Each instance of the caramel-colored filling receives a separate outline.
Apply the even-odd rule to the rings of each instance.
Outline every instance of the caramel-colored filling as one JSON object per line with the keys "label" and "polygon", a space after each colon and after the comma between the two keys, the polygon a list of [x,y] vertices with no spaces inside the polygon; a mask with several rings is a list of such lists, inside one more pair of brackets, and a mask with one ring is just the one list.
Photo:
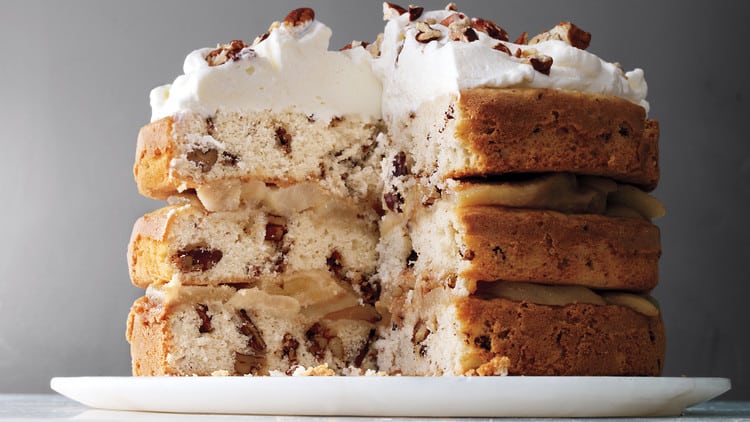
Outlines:
{"label": "caramel-colored filling", "polygon": [[549,209],[571,213],[591,213],[618,216],[651,219],[663,216],[665,212],[664,206],[655,198],[635,187],[617,183],[610,179],[590,176],[578,176],[568,173],[554,173],[526,180],[513,182],[489,182],[483,183],[459,182],[453,187],[457,207],[465,207],[481,205],[490,205],[538,209]]}
{"label": "caramel-colored filling", "polygon": [[371,305],[362,304],[360,299],[352,288],[348,284],[338,280],[326,271],[302,271],[289,274],[285,276],[262,280],[252,287],[237,289],[228,285],[216,286],[185,286],[178,283],[168,283],[160,288],[150,287],[149,294],[156,297],[163,304],[175,305],[187,303],[198,303],[219,300],[237,309],[260,309],[269,314],[289,318],[300,315],[310,320],[331,319],[344,319],[374,321],[378,319],[378,315]]}
{"label": "caramel-colored filling", "polygon": [[572,304],[615,305],[625,306],[649,317],[657,317],[660,311],[654,299],[649,296],[626,292],[597,292],[582,286],[554,286],[531,283],[499,281],[495,282],[480,282],[476,292],[476,296],[492,298],[503,298],[519,302],[527,302],[541,305],[556,306],[564,306]]}

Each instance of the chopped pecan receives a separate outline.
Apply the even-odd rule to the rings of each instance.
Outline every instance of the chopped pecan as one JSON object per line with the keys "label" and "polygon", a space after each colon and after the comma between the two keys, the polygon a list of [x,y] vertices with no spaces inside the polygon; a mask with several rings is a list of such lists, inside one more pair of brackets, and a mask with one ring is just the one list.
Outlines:
{"label": "chopped pecan", "polygon": [[343,51],[352,49],[353,48],[360,47],[367,48],[369,45],[369,43],[361,41],[353,41],[341,48],[339,51]]}
{"label": "chopped pecan", "polygon": [[206,120],[206,131],[208,135],[215,138],[216,133],[214,121],[212,117],[207,117]]}
{"label": "chopped pecan", "polygon": [[502,28],[495,23],[491,21],[478,18],[473,18],[471,21],[471,25],[474,29],[485,33],[492,38],[502,41],[507,41],[509,40],[507,32]]}
{"label": "chopped pecan", "polygon": [[414,264],[418,259],[418,255],[416,251],[412,249],[409,255],[406,260],[406,266],[410,268],[414,266]]}
{"label": "chopped pecan", "polygon": [[253,322],[250,317],[244,309],[239,309],[238,315],[240,318],[240,322],[239,331],[248,338],[247,344],[251,351],[257,355],[262,355],[266,350],[266,344],[263,338],[262,333]]}
{"label": "chopped pecan", "polygon": [[343,280],[345,279],[345,271],[343,270],[343,266],[341,253],[337,250],[333,250],[332,252],[326,260],[327,265],[330,272],[335,275],[338,279]]}
{"label": "chopped pecan", "polygon": [[204,304],[195,304],[195,310],[199,317],[201,321],[199,328],[199,333],[207,333],[213,331],[213,328],[211,322],[211,317],[208,313],[208,307]]}
{"label": "chopped pecan", "polygon": [[265,235],[264,240],[278,243],[282,241],[284,236],[287,232],[286,220],[282,217],[279,216],[269,215],[265,230]]}
{"label": "chopped pecan", "polygon": [[440,39],[442,37],[442,33],[440,30],[434,29],[428,24],[425,22],[418,21],[416,24],[417,33],[415,37],[418,42],[424,43],[428,43],[431,41]]}
{"label": "chopped pecan", "polygon": [[209,248],[203,245],[192,245],[176,252],[171,258],[171,262],[177,266],[178,270],[184,273],[195,272],[204,272],[209,270],[215,266],[222,258],[223,254],[220,250]]}
{"label": "chopped pecan", "polygon": [[497,43],[494,47],[493,45],[493,49],[504,52],[510,56],[512,54],[510,50],[505,44],[501,43]]}
{"label": "chopped pecan", "polygon": [[265,366],[266,361],[265,356],[260,356],[253,354],[246,354],[235,352],[235,357],[234,370],[236,374],[243,375],[252,374],[259,375]]}
{"label": "chopped pecan", "polygon": [[279,127],[275,130],[276,140],[280,146],[287,154],[291,153],[291,147],[292,137],[283,127]]}
{"label": "chopped pecan", "polygon": [[422,15],[424,8],[419,6],[414,6],[410,5],[408,10],[410,21],[414,21],[418,19]]}
{"label": "chopped pecan", "polygon": [[406,156],[404,152],[400,150],[394,157],[392,163],[393,167],[392,176],[397,177],[404,176],[409,174],[409,170],[406,164]]}
{"label": "chopped pecan", "polygon": [[532,38],[529,42],[530,45],[549,40],[558,40],[563,41],[574,47],[584,50],[589,46],[591,38],[591,34],[581,29],[570,22],[560,22],[554,27]]}
{"label": "chopped pecan", "polygon": [[550,74],[550,70],[553,63],[553,58],[545,55],[541,55],[529,58],[530,63],[535,70],[543,74],[548,75]]}
{"label": "chopped pecan", "polygon": [[380,297],[381,293],[381,285],[378,281],[374,280],[367,280],[359,283],[359,288],[363,301],[368,304],[374,305]]}
{"label": "chopped pecan", "polygon": [[384,20],[390,20],[396,18],[402,14],[407,13],[407,9],[393,3],[387,2],[383,2],[383,16]]}
{"label": "chopped pecan", "polygon": [[404,199],[401,194],[394,189],[390,192],[384,193],[384,200],[387,207],[390,211],[395,212],[401,213],[402,211],[401,205],[404,203]]}
{"label": "chopped pecan", "polygon": [[297,350],[299,346],[299,342],[289,333],[285,333],[282,340],[282,358],[286,358],[289,362],[291,367],[298,364],[298,357]]}
{"label": "chopped pecan", "polygon": [[527,32],[523,31],[519,36],[514,42],[515,44],[526,45],[528,41],[528,36]]}
{"label": "chopped pecan", "polygon": [[419,320],[415,325],[413,329],[412,342],[414,344],[414,348],[415,352],[421,356],[425,356],[427,351],[427,345],[423,344],[423,343],[432,332],[427,328],[425,321]]}
{"label": "chopped pecan", "polygon": [[299,27],[307,25],[315,19],[315,13],[313,9],[309,8],[298,8],[292,11],[283,19],[283,24],[293,27]]}
{"label": "chopped pecan", "polygon": [[232,166],[236,166],[239,161],[239,157],[236,155],[225,151],[221,153],[221,158],[220,163],[224,165]]}
{"label": "chopped pecan", "polygon": [[255,54],[248,44],[241,40],[234,40],[229,43],[220,45],[205,56],[205,59],[210,66],[218,66],[230,61],[235,61],[245,57],[254,57]]}
{"label": "chopped pecan", "polygon": [[440,22],[441,25],[448,27],[450,27],[450,25],[455,23],[463,26],[467,26],[471,23],[463,13],[452,13],[447,16],[442,20]]}
{"label": "chopped pecan", "polygon": [[199,168],[201,172],[206,173],[210,171],[213,167],[217,161],[219,156],[218,151],[214,148],[208,148],[206,149],[196,149],[189,151],[186,155],[187,160],[191,162]]}
{"label": "chopped pecan", "polygon": [[307,330],[305,334],[307,341],[307,349],[318,361],[322,361],[325,357],[329,341],[335,336],[325,327],[319,323],[315,323]]}

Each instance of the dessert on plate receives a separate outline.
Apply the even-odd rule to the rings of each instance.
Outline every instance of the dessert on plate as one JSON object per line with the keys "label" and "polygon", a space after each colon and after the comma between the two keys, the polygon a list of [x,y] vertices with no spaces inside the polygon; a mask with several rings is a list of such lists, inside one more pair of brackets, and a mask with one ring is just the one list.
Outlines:
{"label": "dessert on plate", "polygon": [[646,86],[641,70],[626,72],[586,51],[591,35],[567,21],[528,40],[524,35],[512,43],[501,26],[484,19],[470,17],[449,6],[446,10],[426,11],[418,7],[403,9],[386,3],[384,7],[387,22],[374,66],[383,83],[383,116],[387,129],[381,173],[384,185],[379,266],[382,294],[377,306],[384,316],[376,346],[380,371],[414,375],[508,374],[527,375],[659,375],[663,364],[664,336],[659,311],[648,292],[657,285],[660,245],[658,228],[649,221],[663,213],[663,206],[647,193],[658,181],[658,123],[647,118]]}
{"label": "dessert on plate", "polygon": [[140,193],[169,203],[136,221],[128,251],[131,281],[147,291],[132,307],[127,330],[135,375],[246,375],[310,373],[356,374],[371,369],[394,375],[659,375],[664,364],[664,330],[658,303],[648,294],[658,284],[659,228],[651,222],[665,213],[662,204],[649,193],[658,183],[658,123],[648,117],[647,86],[641,69],[627,72],[587,51],[591,35],[567,21],[531,38],[524,33],[512,42],[504,29],[490,20],[469,17],[452,5],[433,11],[384,3],[385,32],[373,44],[355,42],[340,51],[328,51],[330,29],[315,19],[312,9],[296,9],[252,43],[238,41],[189,53],[181,77],[151,92],[152,122],[140,129],[134,171]]}
{"label": "dessert on plate", "polygon": [[127,330],[135,375],[264,375],[326,365],[336,374],[353,367],[373,369],[375,324],[380,318],[373,306],[380,293],[376,277],[379,187],[377,138],[382,131],[380,111],[380,82],[371,70],[372,55],[360,44],[344,51],[328,51],[330,29],[316,20],[311,8],[296,9],[252,43],[237,40],[217,47],[196,50],[186,57],[183,75],[151,92],[152,121],[141,129],[138,139],[134,172],[140,193],[156,199],[168,199],[168,205],[140,218],[135,224],[127,254],[132,282],[147,291],[132,307]]}

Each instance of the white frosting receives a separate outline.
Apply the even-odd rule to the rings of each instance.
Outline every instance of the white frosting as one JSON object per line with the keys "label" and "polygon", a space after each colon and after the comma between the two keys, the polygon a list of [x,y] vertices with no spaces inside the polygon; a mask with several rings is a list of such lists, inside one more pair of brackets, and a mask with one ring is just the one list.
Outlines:
{"label": "white frosting", "polygon": [[[593,54],[570,45],[563,41],[550,40],[531,45],[520,45],[509,42],[503,42],[513,54],[517,49],[528,50],[535,49],[537,54],[552,57],[553,63],[548,76],[537,71],[528,63],[528,59],[518,58],[492,48],[501,42],[490,37],[485,32],[476,31],[479,39],[473,42],[450,40],[448,27],[437,23],[429,25],[434,29],[441,31],[443,35],[440,39],[425,43],[417,41],[416,21],[410,23],[409,14],[405,13],[389,20],[385,28],[381,49],[381,56],[374,61],[374,67],[383,83],[383,114],[386,119],[402,116],[416,109],[421,103],[446,95],[460,95],[460,90],[477,87],[553,88],[603,94],[621,97],[642,106],[648,111],[647,88],[642,69],[636,69],[625,74],[617,64],[607,62]],[[456,12],[440,10],[423,13],[417,20],[441,22],[445,17]]]}
{"label": "white frosting", "polygon": [[332,30],[317,21],[312,21],[301,29],[282,24],[274,29],[267,38],[252,47],[254,54],[244,54],[237,60],[230,60],[223,64],[211,67],[204,58],[213,48],[200,49],[190,53],[184,63],[184,75],[177,77],[173,83],[155,88],[150,95],[153,121],[190,110],[210,117],[219,109],[246,112],[291,110],[322,119],[329,119],[335,116],[356,115],[367,120],[380,118],[381,84],[372,71],[372,57],[364,48],[358,47],[343,51],[327,51]]}

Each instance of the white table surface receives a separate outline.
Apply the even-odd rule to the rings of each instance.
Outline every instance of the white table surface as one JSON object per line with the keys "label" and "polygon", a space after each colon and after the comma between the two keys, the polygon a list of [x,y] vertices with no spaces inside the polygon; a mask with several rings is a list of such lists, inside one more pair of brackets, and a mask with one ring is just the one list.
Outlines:
{"label": "white table surface", "polygon": [[[273,416],[267,416],[184,414],[110,411],[91,409],[57,394],[0,394],[0,420],[5,421],[13,420],[24,421],[48,421],[52,420],[65,421],[146,421],[150,422],[179,421],[278,421],[282,422],[301,421],[309,422],[338,420],[357,421],[373,420],[370,418],[352,418]],[[661,422],[676,421],[680,422],[697,421],[750,421],[750,402],[711,401],[687,410],[684,416],[676,418],[658,418],[653,420]],[[418,422],[428,419],[416,418],[401,419],[385,418],[381,420],[395,421],[402,420],[410,422]],[[476,419],[441,419],[441,421],[447,420],[470,421]],[[609,418],[604,421],[615,421],[628,420]],[[518,419],[503,419],[504,422]],[[522,419],[530,422],[536,419]],[[538,419],[547,422],[551,419]],[[585,419],[591,421],[597,419]]]}

